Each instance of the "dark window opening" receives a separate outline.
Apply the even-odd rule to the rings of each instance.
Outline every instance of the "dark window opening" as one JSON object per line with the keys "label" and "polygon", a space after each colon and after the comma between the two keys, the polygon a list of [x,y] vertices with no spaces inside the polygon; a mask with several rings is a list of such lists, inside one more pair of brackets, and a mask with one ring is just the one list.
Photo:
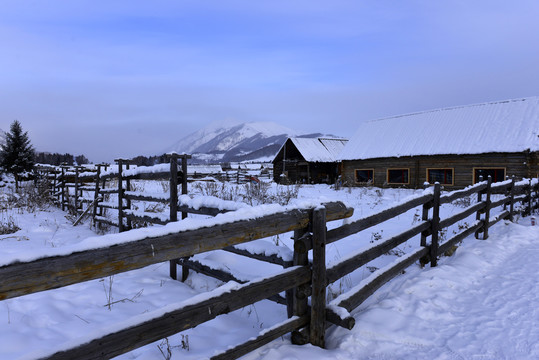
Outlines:
{"label": "dark window opening", "polygon": [[428,179],[427,181],[432,184],[436,182],[441,183],[439,184],[452,185],[453,183],[453,169],[428,169]]}
{"label": "dark window opening", "polygon": [[359,183],[373,183],[374,178],[373,177],[373,170],[371,169],[358,169],[356,170],[355,171],[355,181]]}
{"label": "dark window opening", "polygon": [[388,171],[388,181],[386,181],[390,184],[407,184],[409,181],[409,170],[407,169],[391,169],[389,170]]}
{"label": "dark window opening", "polygon": [[495,182],[505,181],[505,169],[503,168],[485,168],[483,169],[475,169],[474,180],[475,178],[475,183],[479,182],[482,175],[483,179],[483,181],[487,181],[488,176],[491,176],[493,184]]}

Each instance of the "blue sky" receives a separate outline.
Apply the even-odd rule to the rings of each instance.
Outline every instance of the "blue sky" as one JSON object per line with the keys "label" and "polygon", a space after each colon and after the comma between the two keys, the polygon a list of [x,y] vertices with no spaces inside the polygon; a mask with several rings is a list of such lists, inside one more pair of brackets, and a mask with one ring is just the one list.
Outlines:
{"label": "blue sky", "polygon": [[360,1],[226,1],[52,0],[46,1],[0,0],[0,41],[2,48],[0,59],[0,128],[7,130],[13,120],[18,119],[29,133],[36,150],[84,154],[93,161],[111,161],[114,157],[158,154],[184,136],[212,122],[230,119],[242,121],[273,121],[304,132],[321,132],[349,137],[361,121],[435,108],[539,95],[539,1],[497,1]]}

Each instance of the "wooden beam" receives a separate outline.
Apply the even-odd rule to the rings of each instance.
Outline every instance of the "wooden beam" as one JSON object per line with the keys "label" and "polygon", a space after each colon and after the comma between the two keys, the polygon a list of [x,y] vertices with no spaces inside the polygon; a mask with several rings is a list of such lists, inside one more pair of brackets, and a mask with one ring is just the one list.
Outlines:
{"label": "wooden beam", "polygon": [[145,320],[129,327],[114,331],[101,337],[71,349],[61,350],[42,359],[68,360],[75,359],[81,360],[109,359],[161,339],[191,328],[222,315],[256,302],[295,286],[310,281],[311,271],[304,267],[295,267],[268,278],[238,286],[238,288],[190,305],[181,306],[157,317]]}
{"label": "wooden beam", "polygon": [[316,208],[313,213],[313,219],[312,223],[313,231],[313,252],[312,275],[311,313],[310,330],[310,344],[324,348],[325,346],[325,331],[326,309],[326,230],[326,208]]}
{"label": "wooden beam", "polygon": [[327,244],[331,243],[381,223],[399,215],[413,208],[424,204],[432,200],[433,196],[431,193],[424,195],[380,212],[355,221],[349,224],[344,225],[338,228],[328,231],[327,236]]}
{"label": "wooden beam", "polygon": [[333,265],[327,269],[327,278],[328,284],[334,282],[376,258],[386,253],[390,250],[431,227],[430,221],[426,221],[415,226],[376,245],[370,248]]}
{"label": "wooden beam", "polygon": [[[304,228],[309,224],[311,209],[294,209],[288,211],[267,215],[254,220],[244,220],[155,237],[148,237],[143,239],[102,248],[81,251],[70,254],[42,258],[26,262],[18,262],[0,267],[0,300],[11,298],[40,291],[52,289],[140,268],[153,264],[222,248],[233,245]],[[327,218],[335,220],[347,216],[349,209],[340,202],[326,203]]]}

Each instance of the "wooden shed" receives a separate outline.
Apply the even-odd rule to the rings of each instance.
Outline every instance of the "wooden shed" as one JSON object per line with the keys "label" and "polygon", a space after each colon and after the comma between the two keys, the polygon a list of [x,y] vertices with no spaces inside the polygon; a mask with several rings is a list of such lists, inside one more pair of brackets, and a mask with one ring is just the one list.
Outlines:
{"label": "wooden shed", "polygon": [[348,140],[340,138],[300,138],[296,137],[287,139],[273,160],[274,174],[274,180],[278,183],[288,182],[289,183],[323,183],[334,184],[339,174],[339,162],[338,157]]}
{"label": "wooden shed", "polygon": [[539,97],[526,98],[434,110],[364,122],[339,156],[342,163],[343,178],[346,183],[356,185],[372,184],[376,186],[391,186],[420,188],[425,183],[439,182],[446,188],[462,188],[479,181],[479,177],[491,175],[494,181],[499,181],[513,175],[518,178],[531,178],[539,175]]}

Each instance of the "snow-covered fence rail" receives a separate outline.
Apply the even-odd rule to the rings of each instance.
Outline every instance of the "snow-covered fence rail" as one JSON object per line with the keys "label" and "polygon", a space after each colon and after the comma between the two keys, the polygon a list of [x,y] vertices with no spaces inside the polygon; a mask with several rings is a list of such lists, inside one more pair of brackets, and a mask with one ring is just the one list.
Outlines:
{"label": "snow-covered fence rail", "polygon": [[[317,257],[313,254],[313,269],[319,266],[318,273],[323,274],[321,281],[327,286],[365,265],[421,233],[421,239],[418,247],[384,268],[376,270],[372,275],[346,293],[342,294],[328,304],[327,308],[332,309],[346,318],[349,312],[356,308],[385,283],[397,276],[406,268],[419,260],[423,264],[430,262],[431,266],[436,266],[438,257],[454,248],[456,244],[474,233],[477,239],[482,232],[482,239],[488,239],[488,229],[496,223],[504,219],[512,220],[516,213],[529,214],[539,207],[538,199],[539,185],[538,179],[515,182],[515,179],[491,185],[491,178],[466,189],[441,195],[439,183],[434,186],[433,191],[406,201],[391,208],[328,231],[325,236],[325,243],[316,243],[314,234],[307,234],[302,241],[295,242],[295,253],[305,253],[357,233],[402,214],[421,205],[423,210],[420,222],[398,234],[342,259],[326,269],[323,261],[315,261]],[[322,328],[328,324],[311,319],[310,331],[304,331],[295,334],[294,341],[299,344],[309,342],[319,345],[324,343]],[[439,210],[441,205],[472,196],[477,194],[477,202],[448,218],[440,219]],[[447,240],[440,242],[442,230],[476,213],[476,221]],[[319,290],[319,313],[324,311],[321,299],[325,297],[325,292],[321,286]],[[500,206],[504,208],[494,217],[490,216],[490,211]],[[351,328],[355,323],[344,321],[340,325]],[[498,194],[502,197],[496,201],[491,201],[491,194]],[[313,285],[311,303],[315,298],[315,289]],[[517,202],[523,204],[519,210],[514,207]],[[426,241],[430,235],[430,242]]]}
{"label": "snow-covered fence rail", "polygon": [[[257,209],[258,216],[254,218],[252,209],[214,219],[212,224],[197,222],[177,222],[156,230],[161,235],[147,236],[148,232],[141,229],[91,240],[75,249],[68,251],[57,250],[47,257],[17,261],[0,267],[0,300],[2,300],[112,275],[180,257],[185,257],[200,253],[292,231],[297,235],[305,233],[313,216],[313,210],[306,208],[291,208],[275,212],[273,205]],[[129,326],[117,328],[109,327],[99,339],[81,339],[80,343],[68,349],[61,347],[42,357],[49,359],[86,359],[109,358],[198,325],[215,317],[294,288],[296,297],[305,297],[312,276],[308,262],[296,258],[296,265],[268,278],[256,280],[240,285],[226,285],[225,290],[220,289],[174,308],[147,314],[134,320]],[[278,337],[309,324],[309,316],[305,313],[293,317],[263,333],[255,339],[226,351],[214,358],[236,358]],[[339,202],[324,204],[324,222],[350,217],[353,211]],[[340,320],[338,315],[329,311],[328,319]],[[315,236],[325,232],[325,227],[315,232]]]}

